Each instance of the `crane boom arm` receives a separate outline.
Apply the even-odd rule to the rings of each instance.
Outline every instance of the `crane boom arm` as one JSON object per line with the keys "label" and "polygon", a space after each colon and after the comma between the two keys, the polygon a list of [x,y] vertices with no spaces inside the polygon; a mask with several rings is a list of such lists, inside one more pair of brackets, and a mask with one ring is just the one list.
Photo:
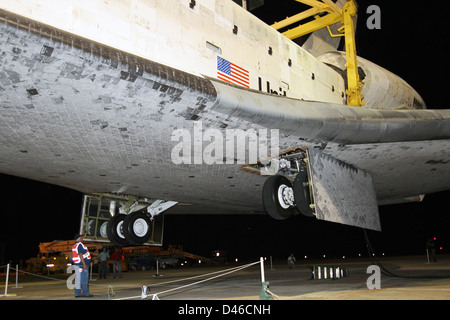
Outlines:
{"label": "crane boom arm", "polygon": [[[323,0],[323,2],[316,0],[295,0],[312,7],[312,8],[279,22],[274,23],[272,27],[279,30],[293,24],[315,15],[315,19],[288,30],[281,34],[292,40],[326,27],[330,30],[329,26],[339,22],[343,23],[343,27],[338,30],[342,32],[336,36],[345,36],[347,77],[348,84],[347,95],[347,105],[363,107],[364,103],[364,98],[361,93],[363,84],[360,80],[358,71],[356,47],[355,30],[353,19],[356,15],[357,11],[357,7],[353,0],[347,0],[342,9],[329,0]],[[323,16],[316,16],[321,13],[328,13]]]}

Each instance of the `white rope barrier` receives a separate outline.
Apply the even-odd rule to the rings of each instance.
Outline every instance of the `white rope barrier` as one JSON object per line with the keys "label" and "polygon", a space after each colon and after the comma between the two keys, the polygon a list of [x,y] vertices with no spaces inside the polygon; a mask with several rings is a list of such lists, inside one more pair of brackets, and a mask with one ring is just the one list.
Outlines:
{"label": "white rope barrier", "polygon": [[[115,300],[142,299],[148,298],[148,293],[147,295],[148,288],[153,287],[152,288],[166,285],[181,282],[207,277],[207,278],[174,288],[158,292],[151,295],[153,300],[159,300],[159,296],[190,287],[225,276],[242,270],[258,264],[261,264],[261,278],[263,286],[263,290],[268,294],[277,299],[281,299],[273,293],[265,285],[264,264],[263,258],[260,259],[262,260],[251,263],[227,269],[190,277],[146,285],[141,286],[141,295],[114,299]],[[42,275],[31,273],[23,270],[19,270],[17,264],[15,269],[8,264],[4,266],[0,266],[0,268],[5,267],[7,268],[5,288],[5,294],[0,296],[0,297],[11,296],[7,293],[10,269],[15,270],[16,272],[16,288],[22,288],[17,286],[18,282],[18,272],[31,275],[37,277],[58,282],[67,282],[67,279],[58,279]],[[98,285],[90,283],[90,286],[107,287],[107,291],[108,299],[117,296],[112,285]],[[125,288],[130,289],[134,287],[129,286],[125,286]]]}
{"label": "white rope barrier", "polygon": [[194,276],[186,278],[173,280],[155,284],[148,285],[153,287],[158,286],[160,286],[172,283],[177,282],[185,281],[202,277],[209,276],[215,274],[226,272],[230,270],[237,269],[241,269],[246,268],[253,265],[258,263],[259,262],[256,262],[252,263],[235,267],[227,269],[209,273],[201,275]]}
{"label": "white rope barrier", "polygon": [[[59,279],[52,277],[41,275],[35,273],[27,272],[27,271],[11,267],[9,268],[17,271],[15,272],[20,272],[26,274],[40,278],[46,279],[47,280],[51,280],[57,282],[62,282],[66,283],[67,281],[67,279]],[[109,286],[106,284],[97,284],[89,282],[89,286],[105,287]],[[90,280],[92,280],[92,273],[90,276]],[[67,271],[66,273],[62,273],[64,274],[68,274]],[[126,287],[131,288],[130,286],[126,286]],[[0,268],[2,267],[1,265]]]}
{"label": "white rope barrier", "polygon": [[192,286],[208,281],[213,280],[232,273],[236,272],[249,267],[255,264],[259,263],[260,262],[256,262],[251,264],[243,266],[243,267],[226,272],[222,274],[221,274],[205,279],[189,284],[175,288],[163,291],[156,294],[154,295],[161,295],[170,292],[186,288]]}
{"label": "white rope barrier", "polygon": [[267,288],[265,288],[265,291],[272,296],[278,300],[282,300],[281,299],[279,296],[275,294]]}
{"label": "white rope barrier", "polygon": [[228,269],[210,273],[191,277],[187,278],[174,280],[156,284],[141,287],[143,291],[141,295],[121,298],[116,299],[114,300],[118,300],[139,299],[137,298],[145,299],[148,297],[147,292],[147,288],[153,286],[153,287],[157,286],[161,286],[172,283],[186,281],[202,277],[214,275],[214,276],[198,281],[188,284],[174,288],[166,290],[152,294],[152,300],[159,300],[159,296],[174,291],[180,290],[189,287],[197,285],[204,282],[216,279],[247,268],[260,263],[259,261]]}
{"label": "white rope barrier", "polygon": [[64,282],[66,282],[66,280],[59,279],[46,276],[33,273],[32,273],[22,270],[14,268],[11,267],[11,269],[15,270],[22,273],[31,275],[36,277],[45,279],[50,280]]}
{"label": "white rope barrier", "polygon": [[[18,273],[28,274],[29,275],[46,280],[50,280],[56,282],[58,282],[67,283],[67,279],[59,279],[52,277],[41,275],[34,273],[28,272],[24,270],[18,269],[18,267],[16,264],[16,268],[6,265],[4,266],[0,266],[0,268],[5,267],[9,267],[9,270],[15,270],[16,272],[16,284],[15,289],[19,288],[23,288],[22,287],[18,287]],[[105,288],[109,285],[104,284],[104,285],[95,284],[90,282],[88,286],[106,287]],[[9,278],[9,271],[7,271],[7,278]],[[1,298],[4,295],[0,295]],[[126,287],[130,288],[129,286]],[[6,292],[6,287],[5,290]]]}

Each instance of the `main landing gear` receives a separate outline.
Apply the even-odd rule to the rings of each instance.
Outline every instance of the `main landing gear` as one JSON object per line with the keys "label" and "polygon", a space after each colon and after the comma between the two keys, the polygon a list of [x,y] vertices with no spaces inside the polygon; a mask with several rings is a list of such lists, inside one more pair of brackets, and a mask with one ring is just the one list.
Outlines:
{"label": "main landing gear", "polygon": [[150,205],[136,211],[133,211],[133,205],[138,205],[137,200],[127,211],[130,213],[126,214],[121,213],[115,215],[109,219],[106,228],[107,237],[112,243],[119,246],[134,245],[141,245],[148,241],[152,234],[153,230],[153,217],[177,204],[178,202],[157,200]]}
{"label": "main landing gear", "polygon": [[178,202],[158,200],[154,200],[123,195],[103,194],[94,194],[92,195],[85,195],[81,227],[85,239],[96,241],[109,241],[116,246],[139,245],[151,243],[157,245],[161,244],[163,231],[163,220],[160,214],[166,210],[177,204]]}
{"label": "main landing gear", "polygon": [[277,168],[277,173],[269,177],[266,181],[263,187],[263,204],[268,215],[277,220],[283,220],[299,213],[309,217],[314,217],[312,201],[306,166],[306,156],[304,152],[300,152],[286,156],[280,157],[280,159],[272,159],[271,166]]}
{"label": "main landing gear", "polygon": [[118,214],[114,216],[107,222],[106,231],[108,239],[114,244],[120,246],[125,246],[129,244],[140,245],[146,242],[150,238],[152,231],[152,223],[149,216],[143,211],[130,213],[129,215],[123,214]]}

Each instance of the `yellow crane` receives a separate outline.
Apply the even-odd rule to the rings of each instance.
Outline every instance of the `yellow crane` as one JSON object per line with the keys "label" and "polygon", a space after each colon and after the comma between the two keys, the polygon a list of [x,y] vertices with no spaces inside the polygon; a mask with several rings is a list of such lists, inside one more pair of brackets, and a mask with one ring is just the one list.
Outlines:
{"label": "yellow crane", "polygon": [[[330,0],[295,0],[311,7],[311,8],[279,22],[274,23],[272,27],[278,30],[285,28],[293,24],[314,16],[314,20],[299,25],[282,33],[285,36],[290,39],[295,39],[323,28],[328,28],[331,36],[336,37],[345,36],[346,57],[346,61],[348,88],[346,92],[348,105],[362,107],[364,104],[364,98],[361,93],[363,84],[360,80],[358,72],[355,38],[355,28],[353,20],[357,13],[357,6],[353,0],[347,0],[342,9]],[[344,25],[338,29],[339,34],[333,34],[328,26],[340,22]],[[323,13],[327,14],[320,16],[318,15]]]}

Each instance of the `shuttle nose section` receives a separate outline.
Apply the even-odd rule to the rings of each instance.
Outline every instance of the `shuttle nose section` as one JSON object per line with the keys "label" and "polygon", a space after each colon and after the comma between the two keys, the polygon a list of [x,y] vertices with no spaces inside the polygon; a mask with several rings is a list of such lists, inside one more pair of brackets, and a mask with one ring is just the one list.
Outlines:
{"label": "shuttle nose section", "polygon": [[[410,109],[426,109],[426,104],[420,95],[405,81],[398,76],[391,72],[365,59],[358,57],[358,62],[360,78],[364,84],[362,94],[365,99],[365,107],[368,108],[389,110]],[[336,52],[338,51],[324,54],[318,57],[319,60],[341,74],[346,83],[346,57],[345,52]]]}

